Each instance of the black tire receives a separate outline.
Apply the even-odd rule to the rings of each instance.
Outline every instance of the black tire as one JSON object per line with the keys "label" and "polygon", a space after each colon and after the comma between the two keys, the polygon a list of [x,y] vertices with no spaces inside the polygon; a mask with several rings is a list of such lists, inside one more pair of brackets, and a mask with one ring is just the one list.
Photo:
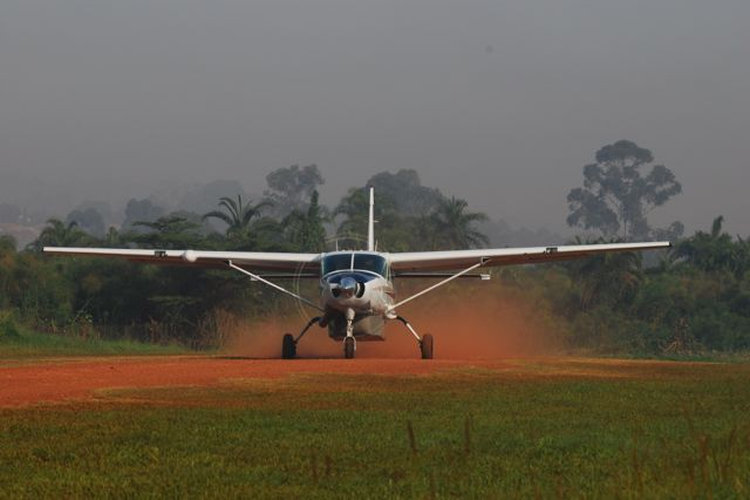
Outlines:
{"label": "black tire", "polygon": [[355,339],[352,337],[346,337],[344,341],[344,356],[346,359],[350,359],[354,358],[355,352]]}
{"label": "black tire", "polygon": [[282,359],[292,359],[296,357],[296,344],[294,338],[292,334],[287,333],[283,336],[282,347]]}
{"label": "black tire", "polygon": [[432,334],[425,334],[422,339],[420,346],[421,354],[422,359],[433,359],[433,350],[434,342]]}

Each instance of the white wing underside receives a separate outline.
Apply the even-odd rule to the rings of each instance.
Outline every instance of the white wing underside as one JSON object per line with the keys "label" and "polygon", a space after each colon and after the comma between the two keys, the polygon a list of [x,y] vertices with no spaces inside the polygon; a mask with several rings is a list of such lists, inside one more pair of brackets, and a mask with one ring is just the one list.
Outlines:
{"label": "white wing underside", "polygon": [[172,265],[190,265],[202,267],[223,267],[230,261],[237,265],[261,271],[296,272],[319,271],[322,254],[318,253],[251,252],[204,251],[198,250],[155,250],[133,249],[85,248],[59,247],[45,247],[43,252],[55,255],[71,255],[76,256],[117,258],[137,262]]}
{"label": "white wing underside", "polygon": [[541,247],[487,249],[393,253],[388,255],[391,265],[391,269],[396,273],[442,271],[467,268],[479,262],[483,262],[482,267],[551,262],[582,258],[602,253],[650,250],[668,248],[672,245],[668,242],[655,242],[651,243],[637,243],[576,245]]}
{"label": "white wing underside", "polygon": [[[392,271],[397,275],[420,272],[447,271],[467,268],[481,262],[482,267],[551,262],[587,257],[602,253],[662,249],[672,246],[668,241],[648,243],[633,243],[514,248],[388,253],[382,253],[390,262]],[[229,261],[252,270],[297,273],[319,272],[321,259],[326,254],[314,253],[251,252],[236,252],[189,250],[156,250],[59,247],[45,247],[44,252],[49,254],[106,257],[146,263],[174,265],[189,265],[207,267],[224,267]]]}

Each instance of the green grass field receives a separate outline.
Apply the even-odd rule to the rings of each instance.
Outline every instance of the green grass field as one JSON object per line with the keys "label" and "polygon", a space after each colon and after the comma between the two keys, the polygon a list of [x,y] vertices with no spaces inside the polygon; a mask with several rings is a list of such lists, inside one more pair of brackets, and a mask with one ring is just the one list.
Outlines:
{"label": "green grass field", "polygon": [[273,380],[233,380],[218,388],[198,387],[118,391],[106,394],[105,402],[0,410],[0,497],[185,497],[189,496],[302,497],[591,497],[595,498],[662,497],[734,498],[750,496],[750,364],[667,363],[580,359],[509,360],[507,368],[497,371],[475,366],[423,376],[308,374]]}
{"label": "green grass field", "polygon": [[18,325],[8,317],[0,314],[0,360],[35,358],[49,356],[95,356],[118,355],[160,355],[186,353],[188,349],[175,345],[164,346],[127,340],[104,340],[94,337],[87,338],[61,334],[60,335],[36,332]]}

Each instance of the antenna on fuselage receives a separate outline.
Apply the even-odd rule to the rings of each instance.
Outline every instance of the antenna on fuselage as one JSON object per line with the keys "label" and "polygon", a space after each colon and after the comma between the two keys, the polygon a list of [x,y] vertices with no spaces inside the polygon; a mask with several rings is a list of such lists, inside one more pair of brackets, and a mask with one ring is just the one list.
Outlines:
{"label": "antenna on fuselage", "polygon": [[368,251],[375,251],[374,223],[374,187],[369,187],[369,207],[368,230]]}

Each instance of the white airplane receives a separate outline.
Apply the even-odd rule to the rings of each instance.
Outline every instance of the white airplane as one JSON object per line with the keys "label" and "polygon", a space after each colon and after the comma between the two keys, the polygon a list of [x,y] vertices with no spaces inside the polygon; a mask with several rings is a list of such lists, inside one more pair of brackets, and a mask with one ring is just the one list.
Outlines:
{"label": "white airplane", "polygon": [[[178,264],[211,267],[221,266],[234,270],[292,297],[320,312],[318,316],[312,318],[296,337],[288,333],[282,337],[282,358],[295,358],[297,343],[314,324],[328,328],[328,335],[335,340],[342,341],[345,358],[354,358],[357,341],[384,340],[384,324],[386,320],[400,320],[416,340],[423,359],[433,359],[433,337],[429,333],[421,337],[408,321],[397,313],[401,306],[460,277],[490,278],[489,274],[468,274],[480,268],[518,264],[535,264],[581,258],[605,252],[636,251],[669,248],[670,242],[656,242],[513,248],[388,253],[377,251],[374,234],[374,190],[370,188],[367,251],[340,251],[320,253],[247,252],[184,250],[165,250],[45,247],[44,252],[49,254],[119,258],[131,261],[159,264]],[[317,276],[320,280],[320,305],[270,280],[300,276]],[[443,280],[397,302],[392,280],[407,277],[429,277]]]}

